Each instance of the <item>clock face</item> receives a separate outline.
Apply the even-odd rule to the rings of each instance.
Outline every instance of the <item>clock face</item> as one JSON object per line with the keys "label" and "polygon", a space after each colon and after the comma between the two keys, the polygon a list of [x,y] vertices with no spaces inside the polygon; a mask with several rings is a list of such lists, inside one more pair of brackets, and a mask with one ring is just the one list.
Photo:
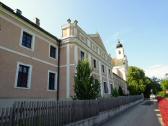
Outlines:
{"label": "clock face", "polygon": [[121,51],[118,51],[119,54],[121,54]]}

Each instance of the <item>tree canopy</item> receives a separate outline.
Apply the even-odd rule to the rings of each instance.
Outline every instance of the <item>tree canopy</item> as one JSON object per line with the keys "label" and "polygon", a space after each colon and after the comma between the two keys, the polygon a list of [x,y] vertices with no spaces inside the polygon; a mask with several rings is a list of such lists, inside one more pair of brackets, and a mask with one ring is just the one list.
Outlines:
{"label": "tree canopy", "polygon": [[131,95],[134,95],[139,94],[144,92],[146,87],[145,84],[146,82],[147,84],[147,82],[144,71],[143,70],[139,68],[134,66],[130,66],[128,70],[128,76],[127,74],[128,79],[127,82],[128,80],[128,88],[130,92]]}
{"label": "tree canopy", "polygon": [[77,99],[83,100],[90,99],[94,99],[98,97],[100,93],[100,84],[98,80],[93,78],[92,73],[91,75],[92,69],[90,67],[88,60],[85,59],[85,60],[80,61],[78,64],[77,69],[77,73],[75,77],[75,84],[74,88],[75,94]]}
{"label": "tree canopy", "polygon": [[164,80],[161,82],[161,86],[163,90],[168,90],[168,80]]}
{"label": "tree canopy", "polygon": [[156,77],[152,78],[152,79],[146,76],[145,75],[144,71],[143,70],[139,68],[134,66],[130,66],[128,70],[128,81],[127,79],[128,83],[128,88],[130,92],[131,95],[134,95],[143,93],[145,97],[149,97],[151,93],[157,94],[156,93],[161,90],[160,87],[160,85],[158,79]]}

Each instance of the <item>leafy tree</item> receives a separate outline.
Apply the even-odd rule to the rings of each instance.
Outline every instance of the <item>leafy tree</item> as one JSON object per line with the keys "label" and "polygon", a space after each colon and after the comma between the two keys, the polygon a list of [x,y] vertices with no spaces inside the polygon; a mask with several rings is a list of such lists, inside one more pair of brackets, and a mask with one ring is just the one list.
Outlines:
{"label": "leafy tree", "polygon": [[146,77],[144,71],[141,69],[137,67],[131,66],[130,68],[129,66],[128,73],[128,88],[130,92],[130,94],[134,95],[143,93],[146,98],[147,96],[147,99],[150,95],[152,93],[156,94],[157,93],[161,90],[159,82],[161,81],[155,77],[152,78],[152,79],[148,77]]}
{"label": "leafy tree", "polygon": [[77,69],[77,73],[75,77],[75,84],[74,88],[75,94],[77,99],[83,100],[90,99],[94,99],[98,97],[100,93],[100,84],[98,80],[93,78],[93,76],[91,74],[92,71],[89,65],[88,59],[87,61],[86,59],[81,61],[78,64]]}
{"label": "leafy tree", "polygon": [[127,79],[128,83],[128,88],[130,92],[131,95],[135,95],[139,94],[144,93],[146,86],[146,79],[145,74],[143,70],[137,67],[133,66],[131,66],[130,68],[129,66],[128,72],[128,76],[127,74],[128,80]]}
{"label": "leafy tree", "polygon": [[161,87],[159,83],[161,81],[159,79],[155,77],[151,78],[146,77],[146,90],[145,88],[144,96],[148,98],[149,97],[151,93],[156,94],[160,91],[161,91]]}
{"label": "leafy tree", "polygon": [[150,78],[146,77],[146,87],[144,92],[144,96],[147,98],[149,98],[149,97],[152,92],[150,91],[153,91],[153,87],[154,87],[152,80]]}
{"label": "leafy tree", "polygon": [[160,79],[159,79],[155,77],[154,77],[150,80],[152,80],[152,89],[154,94],[156,94],[160,91],[162,90],[160,83]]}
{"label": "leafy tree", "polygon": [[161,82],[161,86],[163,90],[168,90],[168,80],[164,80]]}

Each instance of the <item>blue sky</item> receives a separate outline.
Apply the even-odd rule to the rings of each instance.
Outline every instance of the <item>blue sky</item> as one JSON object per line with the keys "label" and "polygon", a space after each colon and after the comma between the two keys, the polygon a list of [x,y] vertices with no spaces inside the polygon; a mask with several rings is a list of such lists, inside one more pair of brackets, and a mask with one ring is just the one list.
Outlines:
{"label": "blue sky", "polygon": [[[125,51],[129,61],[129,65],[137,66],[147,71],[147,73],[151,74],[149,69],[154,69],[162,66],[162,71],[159,73],[168,73],[168,9],[168,0],[46,0],[0,0],[9,6],[14,9],[18,8],[22,10],[23,15],[32,20],[36,17],[40,19],[42,27],[56,36],[59,37],[61,36],[61,25],[65,24],[67,19],[70,18],[73,20],[77,19],[81,27],[88,33],[94,33],[99,32],[104,42],[108,52],[115,58],[115,49],[117,38],[121,39],[125,48]],[[152,74],[156,72],[154,71]]]}

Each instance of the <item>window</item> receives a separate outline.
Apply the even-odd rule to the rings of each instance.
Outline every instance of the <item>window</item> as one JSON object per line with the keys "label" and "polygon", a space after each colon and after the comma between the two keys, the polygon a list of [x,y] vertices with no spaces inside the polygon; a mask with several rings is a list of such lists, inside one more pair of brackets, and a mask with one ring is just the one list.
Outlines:
{"label": "window", "polygon": [[22,44],[21,42],[22,46],[23,46],[27,48],[33,49],[32,48],[32,42],[33,36],[30,34],[24,31],[23,30],[22,40]]}
{"label": "window", "polygon": [[104,73],[105,72],[104,69],[104,65],[102,65],[102,72]]}
{"label": "window", "polygon": [[118,51],[119,54],[121,54],[121,51]]}
{"label": "window", "polygon": [[110,68],[109,70],[109,76],[111,73]]}
{"label": "window", "polygon": [[107,84],[108,83],[104,82],[104,93],[108,93],[108,89]]}
{"label": "window", "polygon": [[56,57],[57,51],[55,47],[51,45],[50,48],[50,57],[51,57],[55,59],[56,59]]}
{"label": "window", "polygon": [[84,52],[82,50],[80,56],[81,54],[81,60],[84,60]]}
{"label": "window", "polygon": [[94,68],[96,68],[96,60],[94,58],[93,62],[94,64]]}
{"label": "window", "polygon": [[48,90],[56,90],[56,73],[54,72],[49,72],[48,75]]}
{"label": "window", "polygon": [[17,74],[16,78],[17,76],[16,83],[16,87],[25,88],[30,88],[31,76],[31,71],[32,67],[29,65],[21,64],[19,63],[17,67],[17,72],[16,76]]}
{"label": "window", "polygon": [[113,90],[113,85],[111,84],[110,83],[111,94]]}

